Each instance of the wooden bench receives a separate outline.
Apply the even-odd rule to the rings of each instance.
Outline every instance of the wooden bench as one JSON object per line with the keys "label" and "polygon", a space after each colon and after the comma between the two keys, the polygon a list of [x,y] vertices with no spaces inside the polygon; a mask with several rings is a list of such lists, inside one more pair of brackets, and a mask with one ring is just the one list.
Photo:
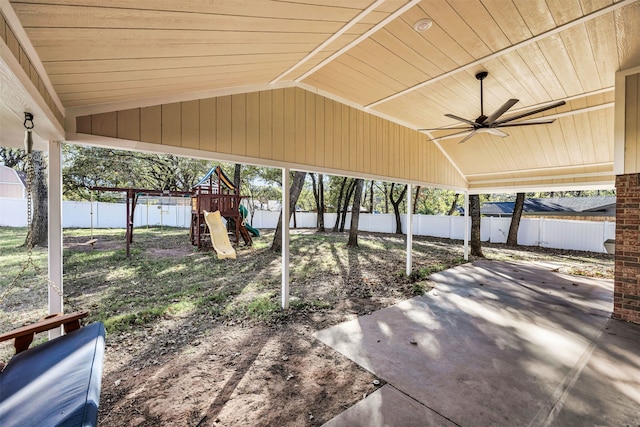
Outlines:
{"label": "wooden bench", "polygon": [[[37,323],[0,335],[0,341],[15,339],[16,354],[0,374],[0,427],[43,426],[61,426],[76,427],[96,426],[99,405],[105,342],[105,329],[102,323],[97,322],[80,328],[80,318],[87,317],[88,311],[48,316]],[[63,325],[67,334],[34,347],[28,348],[35,333],[42,332]]]}
{"label": "wooden bench", "polygon": [[66,334],[80,328],[80,319],[86,317],[90,313],[86,310],[67,314],[58,313],[49,315],[43,318],[38,322],[34,324],[25,326],[0,335],[0,342],[6,341],[11,339],[15,339],[14,346],[17,354],[28,349],[33,340],[35,334],[53,329],[62,325]]}

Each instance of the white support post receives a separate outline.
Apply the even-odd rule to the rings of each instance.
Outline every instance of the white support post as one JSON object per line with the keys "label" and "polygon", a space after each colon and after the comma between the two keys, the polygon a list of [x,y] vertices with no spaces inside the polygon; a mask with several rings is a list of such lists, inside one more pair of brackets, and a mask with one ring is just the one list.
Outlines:
{"label": "white support post", "polygon": [[282,241],[281,245],[282,255],[282,276],[281,293],[282,309],[289,309],[289,238],[290,198],[290,181],[289,168],[283,168],[282,173]]}
{"label": "white support post", "polygon": [[[48,302],[49,314],[63,312],[63,240],[62,217],[62,158],[61,143],[57,141],[49,141],[49,154],[48,177],[49,184],[48,199],[48,275],[49,279],[58,289],[49,284],[48,289]],[[61,335],[62,331],[61,327],[49,331],[49,340]]]}
{"label": "white support post", "polygon": [[464,224],[464,260],[468,262],[469,256],[469,193],[465,191],[464,196],[464,211],[465,215]]}
{"label": "white support post", "polygon": [[412,236],[413,232],[412,221],[412,210],[412,185],[408,183],[407,194],[407,199],[406,232],[406,249],[407,253],[406,262],[406,275],[410,277],[412,270]]}

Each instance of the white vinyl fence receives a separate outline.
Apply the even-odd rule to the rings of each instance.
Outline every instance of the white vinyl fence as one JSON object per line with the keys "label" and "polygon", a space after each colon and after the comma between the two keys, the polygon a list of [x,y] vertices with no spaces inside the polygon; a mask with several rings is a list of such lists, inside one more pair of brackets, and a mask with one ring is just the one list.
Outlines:
{"label": "white vinyl fence", "polygon": [[[605,253],[603,241],[615,238],[615,222],[598,222],[533,218],[522,218],[519,229],[518,241],[521,245]],[[125,204],[113,203],[64,201],[63,206],[63,227],[70,228],[125,228],[126,208]],[[189,228],[191,213],[191,206],[149,205],[142,203],[135,208],[134,226],[163,226]],[[459,216],[413,215],[413,230],[415,235],[419,235],[462,240],[464,236],[464,218]],[[19,199],[0,199],[0,226],[19,227],[26,226],[26,201]],[[496,243],[506,243],[511,218],[482,218],[481,229],[481,240]],[[393,214],[360,214],[359,230],[366,231],[388,233],[395,233],[395,218]],[[256,211],[250,222],[255,228],[264,229],[275,228],[280,212],[266,211]],[[295,221],[297,228],[316,228],[316,213],[296,212]],[[332,227],[336,219],[336,213],[329,213],[324,216],[327,229]],[[406,215],[401,215],[402,231],[406,232]],[[345,229],[349,228],[351,215],[347,214]],[[294,226],[293,217],[289,225]]]}

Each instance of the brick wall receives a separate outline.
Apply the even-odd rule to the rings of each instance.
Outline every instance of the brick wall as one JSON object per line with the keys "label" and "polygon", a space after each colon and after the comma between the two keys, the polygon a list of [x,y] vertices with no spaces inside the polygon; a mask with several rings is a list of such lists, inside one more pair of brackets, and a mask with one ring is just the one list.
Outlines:
{"label": "brick wall", "polygon": [[614,307],[613,318],[619,319],[636,323],[640,323],[640,174],[627,174],[616,176],[616,194],[617,198],[616,213],[615,283],[614,288]]}

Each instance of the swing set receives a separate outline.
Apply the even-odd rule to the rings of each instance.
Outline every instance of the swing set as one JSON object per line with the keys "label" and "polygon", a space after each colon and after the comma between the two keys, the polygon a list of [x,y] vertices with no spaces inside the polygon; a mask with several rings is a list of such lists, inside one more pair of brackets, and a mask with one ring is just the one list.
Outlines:
{"label": "swing set", "polygon": [[[105,343],[105,327],[100,321],[81,328],[80,319],[85,318],[90,312],[83,310],[68,314],[54,313],[43,318],[38,322],[0,335],[0,342],[14,340],[15,354],[6,366],[0,366],[0,426],[97,426],[97,421]],[[27,247],[27,260],[18,274],[0,296],[0,305],[31,266],[39,278],[45,275],[35,263],[32,256],[33,236],[33,183],[34,173],[32,153],[33,141],[32,137],[33,117],[32,113],[25,113],[25,147],[27,154],[27,214],[28,224]],[[35,334],[62,327],[65,334],[35,347],[29,348]],[[48,285],[62,298],[62,290],[47,277]]]}

